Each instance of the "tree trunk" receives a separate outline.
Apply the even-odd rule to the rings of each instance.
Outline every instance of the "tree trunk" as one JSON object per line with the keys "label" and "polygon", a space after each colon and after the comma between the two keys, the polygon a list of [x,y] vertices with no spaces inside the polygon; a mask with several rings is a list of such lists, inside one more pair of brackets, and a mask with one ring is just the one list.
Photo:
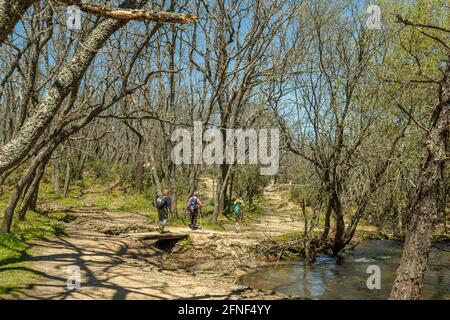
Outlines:
{"label": "tree trunk", "polygon": [[308,226],[308,217],[306,209],[306,202],[304,198],[303,198],[301,202],[301,209],[304,221],[305,221],[304,230],[304,246],[305,264],[311,264],[314,259],[314,255],[312,251],[313,251],[311,247],[311,241],[313,236],[313,232],[314,226],[312,225],[314,221],[311,221],[311,226]]}
{"label": "tree trunk", "polygon": [[37,180],[36,186],[33,191],[33,192],[29,205],[29,209],[35,212],[38,212],[37,204],[39,192],[40,181],[42,179],[42,175],[40,180],[38,182]]}
{"label": "tree trunk", "polygon": [[0,229],[0,234],[4,235],[10,232],[14,214],[16,208],[21,195],[26,185],[31,182],[31,181],[35,175],[36,169],[43,159],[45,159],[49,151],[51,155],[49,146],[38,154],[27,169],[17,184],[15,192],[11,198],[7,207],[4,212],[2,225]]}
{"label": "tree trunk", "polygon": [[149,155],[151,163],[151,171],[154,183],[155,183],[156,191],[158,195],[162,195],[163,189],[162,191],[162,186],[161,181],[158,174],[157,170],[155,166],[156,164],[155,159],[153,154],[153,150],[149,150]]}
{"label": "tree trunk", "polygon": [[141,141],[139,141],[138,149],[137,151],[137,155],[135,179],[135,191],[141,193],[143,190],[144,168],[144,156],[141,150]]}
{"label": "tree trunk", "polygon": [[192,165],[191,167],[192,169],[190,175],[189,187],[188,192],[187,198],[190,198],[196,190],[197,189],[198,181],[197,177],[198,173],[198,165]]}
{"label": "tree trunk", "polygon": [[52,179],[53,191],[56,198],[60,198],[61,197],[60,190],[60,176],[59,165],[59,161],[55,161],[52,166]]}
{"label": "tree trunk", "polygon": [[332,249],[333,255],[337,255],[345,246],[345,228],[344,213],[342,212],[342,208],[339,197],[336,193],[334,193],[332,203],[333,201],[333,209],[335,221],[335,234],[333,242],[333,246]]}
{"label": "tree trunk", "polygon": [[220,184],[218,179],[216,186],[216,188],[214,194],[214,206],[213,213],[211,218],[211,222],[214,224],[216,224],[218,219],[218,217],[220,210],[219,200],[220,196]]}
{"label": "tree trunk", "polygon": [[36,0],[0,0],[0,45],[13,30],[18,21],[20,20],[27,10]]}
{"label": "tree trunk", "polygon": [[176,176],[176,166],[170,159],[169,168],[169,176],[170,194],[172,202],[171,210],[169,218],[173,221],[174,220],[178,219],[177,202],[177,197]]}
{"label": "tree trunk", "polygon": [[36,212],[36,208],[37,196],[40,182],[44,174],[46,166],[48,162],[48,158],[41,162],[36,170],[35,175],[31,184],[26,193],[24,198],[22,202],[22,206],[18,214],[18,219],[22,221],[25,220],[26,213],[29,208]]}
{"label": "tree trunk", "polygon": [[67,161],[65,175],[64,186],[63,195],[64,193],[64,198],[67,198],[69,193],[70,184],[72,173],[72,168],[70,158],[68,158]]}
{"label": "tree trunk", "polygon": [[431,245],[433,228],[438,217],[437,198],[443,175],[447,148],[450,118],[450,68],[449,66],[441,83],[440,94],[440,101],[433,112],[430,128],[425,139],[423,149],[423,158],[419,177],[414,196],[410,204],[411,219],[408,225],[404,248],[396,278],[390,294],[390,299],[419,299],[423,286],[423,281],[428,261],[428,256]]}
{"label": "tree trunk", "polygon": [[230,206],[231,206],[231,201],[233,198],[233,189],[234,177],[234,173],[232,173],[230,179],[229,186],[229,190],[228,199],[230,200],[228,208],[228,209],[231,213],[231,209],[232,210]]}
{"label": "tree trunk", "polygon": [[136,149],[136,167],[135,172],[134,187],[135,191],[139,193],[143,191],[144,165],[144,155],[141,150],[143,145],[144,137],[142,133],[128,122],[127,121],[123,121],[123,122],[132,132],[136,134],[138,141]]}
{"label": "tree trunk", "polygon": [[214,197],[214,209],[212,217],[212,223],[216,225],[218,218],[219,214],[222,214],[224,210],[224,198],[222,192],[225,181],[224,173],[222,169],[222,166],[219,165],[218,170],[218,175],[216,187]]}
{"label": "tree trunk", "polygon": [[162,189],[162,185],[156,169],[153,165],[151,169],[151,170],[156,189],[156,191],[158,195],[162,195],[163,190]]}
{"label": "tree trunk", "polygon": [[328,237],[330,229],[330,221],[332,209],[331,201],[331,197],[328,201],[326,210],[325,215],[324,228],[321,237],[321,241],[324,242]]}
{"label": "tree trunk", "polygon": [[30,178],[27,174],[27,176],[17,184],[15,191],[12,197],[11,197],[8,205],[4,212],[2,225],[0,229],[0,235],[4,235],[9,233],[11,229],[14,213],[16,207],[23,190],[24,187]]}
{"label": "tree trunk", "polygon": [[231,171],[230,165],[226,164],[221,164],[218,168],[218,177],[216,186],[215,195],[214,209],[212,217],[212,223],[217,224],[218,216],[224,212],[225,206],[227,186]]}

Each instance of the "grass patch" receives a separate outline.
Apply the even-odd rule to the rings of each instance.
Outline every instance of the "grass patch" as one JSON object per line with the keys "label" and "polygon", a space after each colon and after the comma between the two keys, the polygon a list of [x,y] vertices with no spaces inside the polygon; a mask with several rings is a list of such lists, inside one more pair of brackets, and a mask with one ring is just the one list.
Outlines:
{"label": "grass patch", "polygon": [[[303,238],[304,236],[304,231],[295,231],[297,232],[292,232],[281,234],[277,236],[274,237],[273,240],[281,242],[287,242],[296,239]],[[318,239],[322,235],[322,231],[320,230],[315,230],[314,229],[312,237]]]}
{"label": "grass patch", "polygon": [[24,271],[29,267],[28,263],[21,261],[26,254],[29,247],[21,238],[14,234],[4,236],[0,236],[0,299],[3,299],[11,297],[22,292],[26,285],[34,280],[35,276],[32,272]]}
{"label": "grass patch", "polygon": [[275,241],[286,242],[287,242],[294,239],[301,238],[305,235],[304,234],[303,232],[288,232],[290,233],[286,233],[275,236],[274,239]]}
{"label": "grass patch", "polygon": [[[28,211],[26,221],[21,222],[14,219],[12,229],[12,233],[0,237],[0,299],[13,298],[22,292],[28,284],[33,282],[38,277],[31,268],[30,263],[24,260],[32,249],[27,243],[32,240],[37,239],[44,238],[49,236],[65,234],[64,228],[62,224],[54,219]],[[0,210],[3,209],[0,204]]]}

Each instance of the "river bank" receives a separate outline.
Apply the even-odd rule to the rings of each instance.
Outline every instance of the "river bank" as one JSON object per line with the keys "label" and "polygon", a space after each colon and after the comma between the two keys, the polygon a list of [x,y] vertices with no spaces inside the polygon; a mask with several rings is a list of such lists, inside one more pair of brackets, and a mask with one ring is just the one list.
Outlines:
{"label": "river bank", "polygon": [[[164,244],[153,241],[138,240],[126,235],[130,233],[154,231],[158,225],[144,213],[108,210],[95,207],[55,207],[46,209],[55,213],[64,226],[65,234],[32,241],[29,245],[34,249],[24,257],[27,270],[36,276],[5,297],[12,299],[309,299],[318,297],[295,290],[280,289],[287,274],[296,281],[296,287],[302,288],[297,282],[308,283],[298,277],[301,263],[261,255],[255,248],[269,238],[280,242],[302,233],[304,226],[294,204],[288,202],[281,206],[273,206],[280,201],[280,192],[265,192],[265,199],[267,206],[260,216],[243,225],[237,233],[232,223],[219,230],[205,228],[193,231],[184,225],[177,224],[168,227],[168,231],[188,234],[188,239]],[[363,241],[364,235],[377,238],[376,230],[370,226],[361,226],[354,243]],[[73,274],[72,270],[79,270],[80,288],[68,289],[67,282]],[[256,276],[265,280],[273,279],[271,285],[262,285],[247,277]],[[331,270],[338,270],[329,258],[327,268]],[[279,282],[273,280],[274,275],[279,278]],[[325,282],[332,283],[331,277]],[[318,260],[323,262],[323,255]]]}

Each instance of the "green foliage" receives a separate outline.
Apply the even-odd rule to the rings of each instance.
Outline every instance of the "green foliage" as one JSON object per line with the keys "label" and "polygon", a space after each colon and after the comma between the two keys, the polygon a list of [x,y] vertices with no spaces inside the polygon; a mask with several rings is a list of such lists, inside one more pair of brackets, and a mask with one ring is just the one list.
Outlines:
{"label": "green foliage", "polygon": [[212,199],[210,199],[207,203],[203,204],[202,210],[204,210],[202,211],[206,213],[210,212],[213,212],[214,208],[214,200]]}
{"label": "green foliage", "polygon": [[96,179],[104,181],[111,177],[111,168],[111,163],[103,160],[95,160],[97,161],[93,161],[90,163],[90,167],[95,178]]}
{"label": "green foliage", "polygon": [[[397,14],[408,20],[418,24],[433,25],[446,28],[450,28],[450,11],[441,9],[447,1],[440,0],[398,1],[385,0],[380,2],[386,27],[386,37],[389,41],[385,54],[381,70],[382,78],[392,80],[385,87],[385,93],[396,98],[403,105],[413,107],[416,119],[428,120],[430,111],[428,107],[433,105],[439,101],[435,84],[419,82],[431,80],[437,81],[441,80],[444,65],[442,62],[447,60],[447,52],[445,48],[431,37],[439,38],[445,42],[449,43],[449,35],[434,29],[423,29],[410,26],[406,28],[403,23],[398,23]],[[429,36],[424,35],[421,31],[425,31]]]}
{"label": "green foliage", "polygon": [[316,191],[309,185],[294,185],[290,190],[290,201],[294,202],[298,204],[301,204],[304,199],[306,206],[312,206],[314,199],[315,195],[316,195],[314,191]]}
{"label": "green foliage", "polygon": [[270,177],[260,175],[260,167],[256,165],[248,165],[240,167],[234,172],[233,189],[234,192],[237,196],[242,197],[247,206],[247,210],[253,210],[255,209],[253,205],[255,199],[259,198],[263,195],[264,187],[267,186],[270,181]]}

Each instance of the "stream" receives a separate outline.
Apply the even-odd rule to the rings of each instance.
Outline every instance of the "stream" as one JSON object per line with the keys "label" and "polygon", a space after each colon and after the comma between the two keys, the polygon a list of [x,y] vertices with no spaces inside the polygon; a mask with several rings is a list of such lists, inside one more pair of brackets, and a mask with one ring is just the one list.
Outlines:
{"label": "stream", "polygon": [[[272,290],[287,294],[313,299],[341,299],[345,300],[364,299],[387,299],[398,267],[402,251],[402,242],[387,240],[368,240],[362,242],[352,251],[346,253],[345,258],[340,261],[336,258],[321,254],[312,265],[306,266],[301,262],[261,268],[255,272],[242,276],[241,281],[252,288]],[[425,277],[422,299],[450,299],[450,244],[439,244],[432,247],[430,254],[429,264]],[[368,289],[366,282],[373,272],[368,273],[368,268],[371,264],[379,267],[380,275],[380,289]]]}

